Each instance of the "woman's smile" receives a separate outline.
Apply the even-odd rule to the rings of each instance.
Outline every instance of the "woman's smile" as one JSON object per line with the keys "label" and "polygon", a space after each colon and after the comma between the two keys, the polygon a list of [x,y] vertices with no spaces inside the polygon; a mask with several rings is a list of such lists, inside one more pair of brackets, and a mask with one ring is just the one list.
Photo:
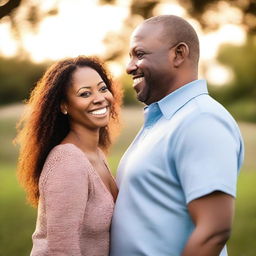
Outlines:
{"label": "woman's smile", "polygon": [[109,109],[108,107],[102,107],[104,108],[100,108],[93,110],[89,111],[89,113],[95,116],[99,116],[101,117],[106,116]]}

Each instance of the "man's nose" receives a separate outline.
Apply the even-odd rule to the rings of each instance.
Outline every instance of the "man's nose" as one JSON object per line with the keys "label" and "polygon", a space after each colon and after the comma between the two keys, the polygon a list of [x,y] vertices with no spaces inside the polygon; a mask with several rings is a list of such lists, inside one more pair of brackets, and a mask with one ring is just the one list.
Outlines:
{"label": "man's nose", "polygon": [[131,75],[135,73],[138,68],[135,60],[134,59],[130,59],[130,60],[127,65],[126,68],[126,72]]}

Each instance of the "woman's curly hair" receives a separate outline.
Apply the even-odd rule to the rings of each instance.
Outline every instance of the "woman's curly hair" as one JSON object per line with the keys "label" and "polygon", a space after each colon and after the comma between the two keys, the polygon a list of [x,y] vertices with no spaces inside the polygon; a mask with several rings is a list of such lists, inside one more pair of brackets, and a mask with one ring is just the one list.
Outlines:
{"label": "woman's curly hair", "polygon": [[15,140],[20,146],[20,152],[18,162],[18,178],[20,182],[25,189],[28,201],[34,206],[38,206],[39,194],[39,187],[38,189],[39,178],[46,158],[52,148],[60,143],[66,136],[70,130],[68,117],[62,113],[60,108],[61,102],[65,99],[67,88],[72,83],[72,75],[77,68],[84,67],[89,67],[97,71],[112,94],[114,98],[114,102],[110,110],[110,121],[107,127],[100,128],[99,145],[106,152],[111,143],[111,139],[114,132],[117,131],[118,118],[121,102],[122,93],[120,88],[113,81],[103,64],[99,60],[98,58],[92,57],[79,56],[75,58],[68,58],[60,61],[52,65],[38,82],[31,94],[29,99],[26,103],[26,111],[17,126],[18,130],[17,136]]}

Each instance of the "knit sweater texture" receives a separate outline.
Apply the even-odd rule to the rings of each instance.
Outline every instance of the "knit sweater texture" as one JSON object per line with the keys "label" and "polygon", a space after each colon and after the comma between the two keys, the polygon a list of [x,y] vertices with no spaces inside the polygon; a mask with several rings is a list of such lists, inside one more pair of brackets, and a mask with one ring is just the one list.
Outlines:
{"label": "knit sweater texture", "polygon": [[39,184],[40,197],[39,202],[36,229],[32,237],[33,245],[31,256],[109,256],[109,234],[114,205],[113,197],[103,182],[98,174],[93,168],[86,156],[79,148],[72,144],[60,144],[52,149],[46,160],[40,177]]}

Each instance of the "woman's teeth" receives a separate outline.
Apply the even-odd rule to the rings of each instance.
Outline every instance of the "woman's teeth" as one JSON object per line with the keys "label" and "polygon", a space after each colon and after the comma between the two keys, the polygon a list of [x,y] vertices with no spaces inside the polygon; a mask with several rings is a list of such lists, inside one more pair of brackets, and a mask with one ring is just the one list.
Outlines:
{"label": "woman's teeth", "polygon": [[106,107],[101,109],[100,109],[89,112],[94,115],[101,115],[106,113],[107,112],[107,108]]}

